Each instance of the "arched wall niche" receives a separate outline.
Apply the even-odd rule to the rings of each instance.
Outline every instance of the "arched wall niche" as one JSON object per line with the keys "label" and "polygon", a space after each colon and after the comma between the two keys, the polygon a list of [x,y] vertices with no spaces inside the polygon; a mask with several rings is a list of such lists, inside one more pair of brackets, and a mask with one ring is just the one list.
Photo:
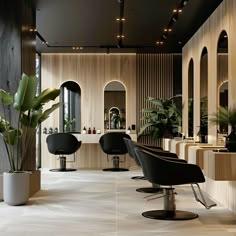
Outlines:
{"label": "arched wall niche", "polygon": [[200,63],[200,125],[199,129],[198,134],[200,140],[199,141],[204,143],[207,142],[208,128],[208,51],[206,47],[204,47],[201,54]]}
{"label": "arched wall niche", "polygon": [[76,82],[72,81],[65,81],[60,87],[61,92],[60,95],[60,103],[61,101],[62,105],[60,108],[60,123],[59,121],[60,127],[60,132],[81,132],[81,89],[79,85]]}
{"label": "arched wall niche", "polygon": [[[221,106],[228,107],[228,35],[226,31],[224,30],[223,29],[219,36],[218,40],[217,49],[217,94],[218,96],[217,107]],[[228,133],[228,127],[224,127],[221,126],[217,127],[218,133],[217,131],[218,139],[218,144],[220,144],[221,136],[227,133]]]}
{"label": "arched wall niche", "polygon": [[194,129],[193,125],[194,113],[193,115],[194,101],[194,63],[192,58],[191,58],[188,65],[188,137],[193,137],[193,133]]}
{"label": "arched wall niche", "polygon": [[126,129],[126,89],[124,85],[124,84],[119,81],[114,80],[107,83],[104,89],[104,130],[122,129]]}

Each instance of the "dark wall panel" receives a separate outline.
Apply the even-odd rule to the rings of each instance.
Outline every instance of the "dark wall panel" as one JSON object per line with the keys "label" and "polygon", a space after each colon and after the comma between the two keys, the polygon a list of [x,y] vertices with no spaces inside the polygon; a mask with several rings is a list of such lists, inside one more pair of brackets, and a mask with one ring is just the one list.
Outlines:
{"label": "dark wall panel", "polygon": [[[29,32],[29,30],[31,27],[35,28],[35,9],[31,0],[24,0],[20,1],[10,0],[1,0],[0,3],[0,87],[12,93],[16,91],[17,86],[22,73],[23,72],[32,74],[35,73],[35,33]],[[0,138],[0,169],[6,169],[8,166],[8,162],[6,158],[5,148],[3,143]],[[16,121],[17,115],[12,111],[8,111],[8,116],[9,114],[11,120]],[[0,114],[2,114],[2,108],[0,105]]]}

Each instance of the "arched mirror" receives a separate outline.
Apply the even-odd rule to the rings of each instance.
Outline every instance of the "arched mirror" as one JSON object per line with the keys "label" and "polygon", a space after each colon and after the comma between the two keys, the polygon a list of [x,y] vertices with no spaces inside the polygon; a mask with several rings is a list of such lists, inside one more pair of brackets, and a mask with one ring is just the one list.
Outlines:
{"label": "arched mirror", "polygon": [[194,95],[194,66],[193,59],[191,59],[189,63],[188,72],[188,137],[193,137],[193,115],[194,99],[193,101]]}
{"label": "arched mirror", "polygon": [[64,83],[60,86],[61,91],[60,96],[60,100],[63,105],[60,108],[60,131],[63,132],[80,132],[81,130],[81,118],[80,120],[81,114],[81,91],[80,87],[76,82],[72,81],[68,81]]}
{"label": "arched mirror", "polygon": [[105,86],[104,93],[104,128],[105,130],[122,129],[126,129],[126,108],[125,110],[126,104],[126,93],[125,88],[123,84],[117,81],[113,81],[109,83]]}
{"label": "arched mirror", "polygon": [[208,54],[207,49],[205,46],[202,51],[200,62],[200,125],[198,133],[199,139],[199,141],[203,143],[207,143],[208,127]]}
{"label": "arched mirror", "polygon": [[[218,102],[217,107],[221,106],[226,107],[228,107],[228,36],[225,30],[223,30],[220,35],[218,40],[217,55],[217,76],[218,96]],[[218,132],[218,144],[221,144],[220,140],[222,140],[222,136],[228,133],[228,129],[227,125],[226,127],[219,126],[218,128],[217,126]]]}

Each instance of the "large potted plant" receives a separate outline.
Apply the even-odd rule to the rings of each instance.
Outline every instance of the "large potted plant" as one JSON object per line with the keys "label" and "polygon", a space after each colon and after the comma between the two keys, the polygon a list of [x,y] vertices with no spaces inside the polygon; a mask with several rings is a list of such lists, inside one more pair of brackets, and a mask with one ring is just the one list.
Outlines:
{"label": "large potted plant", "polygon": [[215,125],[217,125],[226,129],[229,125],[231,128],[231,132],[226,138],[225,147],[231,152],[236,152],[236,106],[231,107],[229,108],[221,106],[217,109],[217,112],[212,114],[210,120],[211,123]]}
{"label": "large potted plant", "polygon": [[174,101],[177,98],[182,97],[181,95],[177,95],[169,98],[159,98],[161,99],[151,97],[147,97],[148,107],[142,110],[142,119],[144,124],[141,127],[138,136],[148,136],[155,139],[168,138],[172,138],[179,135],[178,130],[181,125],[182,117],[182,104],[180,104],[181,108],[178,107]]}
{"label": "large potted plant", "polygon": [[[3,113],[0,117],[0,131],[6,148],[7,156],[9,163],[9,172],[4,172],[3,181],[3,197],[5,202],[10,205],[19,205],[23,204],[28,200],[29,194],[29,174],[24,167],[29,154],[30,148],[35,137],[36,130],[40,123],[47,119],[50,113],[59,107],[61,103],[56,103],[46,110],[43,109],[44,105],[50,101],[55,99],[60,93],[59,89],[50,88],[46,89],[37,96],[37,80],[35,76],[28,76],[23,73],[16,92],[14,95],[0,89],[0,99],[2,106]],[[9,118],[7,110],[10,110],[17,113],[18,119],[15,121]]]}

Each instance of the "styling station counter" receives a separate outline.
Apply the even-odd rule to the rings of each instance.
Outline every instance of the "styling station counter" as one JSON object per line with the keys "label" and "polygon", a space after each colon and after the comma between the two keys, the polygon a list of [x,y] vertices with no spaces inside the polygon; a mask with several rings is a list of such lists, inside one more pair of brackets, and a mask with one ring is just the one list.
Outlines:
{"label": "styling station counter", "polygon": [[236,153],[228,152],[224,152],[219,149],[214,150],[216,151],[209,150],[204,153],[204,173],[206,181],[205,183],[201,184],[203,190],[211,196],[217,201],[229,209],[236,213]]}
{"label": "styling station counter", "polygon": [[[74,134],[77,138],[77,139],[82,141],[81,147],[79,149],[75,154],[65,156],[67,161],[66,165],[68,168],[85,169],[95,169],[93,170],[106,168],[112,166],[112,161],[107,162],[107,156],[101,149],[99,144],[99,140],[102,134],[82,134],[76,133]],[[60,165],[58,157],[54,155],[49,153],[47,146],[46,139],[49,134],[42,134],[41,143],[41,164],[42,168],[48,169],[59,168]],[[127,153],[125,156],[125,162],[120,162],[120,167],[129,168],[136,165],[132,158],[131,159]],[[137,141],[137,134],[132,133],[128,135],[130,135],[132,140]],[[124,160],[124,156],[121,156],[121,160]]]}

